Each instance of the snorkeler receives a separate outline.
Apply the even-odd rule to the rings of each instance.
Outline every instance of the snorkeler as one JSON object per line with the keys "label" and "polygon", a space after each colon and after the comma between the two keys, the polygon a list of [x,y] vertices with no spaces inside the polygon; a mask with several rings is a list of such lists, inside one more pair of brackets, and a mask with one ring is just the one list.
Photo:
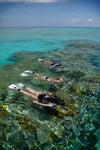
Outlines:
{"label": "snorkeler", "polygon": [[59,77],[53,78],[51,78],[47,76],[42,76],[37,73],[34,72],[29,70],[25,70],[27,71],[23,71],[25,72],[19,75],[24,76],[28,76],[27,72],[28,73],[31,73],[36,75],[38,77],[32,77],[37,80],[38,79],[42,80],[46,80],[50,82],[56,83],[57,82],[63,82],[63,78],[61,77],[57,78]]}
{"label": "snorkeler", "polygon": [[62,67],[62,64],[54,63],[48,61],[43,59],[39,59],[37,60],[45,63],[45,64],[50,66],[54,68],[58,67]]}
{"label": "snorkeler", "polygon": [[[55,107],[57,105],[64,105],[64,100],[62,100],[57,96],[49,92],[45,91],[44,90],[44,93],[38,91],[36,91],[32,89],[27,87],[23,84],[21,83],[17,83],[19,84],[12,84],[8,86],[10,89],[16,90],[20,92],[33,98],[34,99],[36,100],[33,100],[33,104],[34,103],[44,106]],[[23,88],[28,91],[31,93],[25,92],[27,91],[22,90]],[[49,94],[48,95],[44,94],[45,93]]]}

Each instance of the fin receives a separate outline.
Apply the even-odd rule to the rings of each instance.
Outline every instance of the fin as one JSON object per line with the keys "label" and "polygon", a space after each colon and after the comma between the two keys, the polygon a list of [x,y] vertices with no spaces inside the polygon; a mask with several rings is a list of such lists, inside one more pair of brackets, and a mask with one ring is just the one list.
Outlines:
{"label": "fin", "polygon": [[38,59],[38,61],[44,61],[44,59]]}
{"label": "fin", "polygon": [[21,73],[20,76],[27,77],[31,76],[25,73]]}
{"label": "fin", "polygon": [[20,90],[19,87],[18,87],[14,84],[12,84],[8,86],[10,89],[16,90]]}
{"label": "fin", "polygon": [[19,83],[17,85],[19,88],[20,89],[27,87],[24,85],[25,84]]}
{"label": "fin", "polygon": [[27,73],[33,73],[33,71],[27,70],[23,72]]}

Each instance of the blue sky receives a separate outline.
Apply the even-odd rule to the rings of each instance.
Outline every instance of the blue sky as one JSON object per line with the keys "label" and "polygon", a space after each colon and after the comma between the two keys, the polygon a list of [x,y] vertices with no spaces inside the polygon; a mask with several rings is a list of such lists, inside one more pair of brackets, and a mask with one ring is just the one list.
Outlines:
{"label": "blue sky", "polygon": [[100,0],[0,0],[0,27],[29,27],[36,26],[41,27],[48,26],[55,26],[79,27],[100,27]]}

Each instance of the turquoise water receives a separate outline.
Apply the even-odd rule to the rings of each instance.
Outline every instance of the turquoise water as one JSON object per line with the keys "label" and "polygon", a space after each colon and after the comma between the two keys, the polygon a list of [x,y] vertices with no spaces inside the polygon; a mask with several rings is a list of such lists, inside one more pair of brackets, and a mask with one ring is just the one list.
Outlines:
{"label": "turquoise water", "polygon": [[[0,28],[0,150],[100,150],[100,28]],[[17,84],[22,83],[28,87],[41,92],[47,91],[55,94],[65,101],[65,106],[58,105],[52,108],[40,106],[33,103],[33,98],[26,95],[18,91],[9,89],[8,86],[11,84]],[[20,75],[26,70],[30,70],[35,72],[43,76],[47,76],[53,78],[58,77],[62,77],[64,81],[60,83],[52,83],[45,80],[41,80],[34,78],[37,76],[34,74],[28,74],[28,77],[24,77]],[[37,61],[40,57],[51,62],[58,63],[62,63],[62,68],[53,68],[47,65],[42,62]]]}
{"label": "turquoise water", "polygon": [[66,45],[65,46],[64,41],[72,40],[76,40],[83,39],[88,40],[99,41],[100,43],[100,28],[88,28],[84,27],[86,28],[0,28],[0,65],[5,64],[7,64],[12,63],[7,58],[15,52],[26,50],[24,51],[33,51],[46,52],[51,51],[57,49],[64,49]]}

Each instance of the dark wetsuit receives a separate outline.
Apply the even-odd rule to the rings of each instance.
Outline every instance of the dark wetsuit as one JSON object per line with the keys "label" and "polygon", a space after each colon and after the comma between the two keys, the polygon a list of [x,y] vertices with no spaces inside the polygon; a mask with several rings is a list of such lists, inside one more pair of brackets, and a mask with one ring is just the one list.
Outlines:
{"label": "dark wetsuit", "polygon": [[55,95],[51,95],[39,94],[38,99],[39,101],[49,103],[54,103],[58,105],[61,103],[61,99],[59,97]]}

